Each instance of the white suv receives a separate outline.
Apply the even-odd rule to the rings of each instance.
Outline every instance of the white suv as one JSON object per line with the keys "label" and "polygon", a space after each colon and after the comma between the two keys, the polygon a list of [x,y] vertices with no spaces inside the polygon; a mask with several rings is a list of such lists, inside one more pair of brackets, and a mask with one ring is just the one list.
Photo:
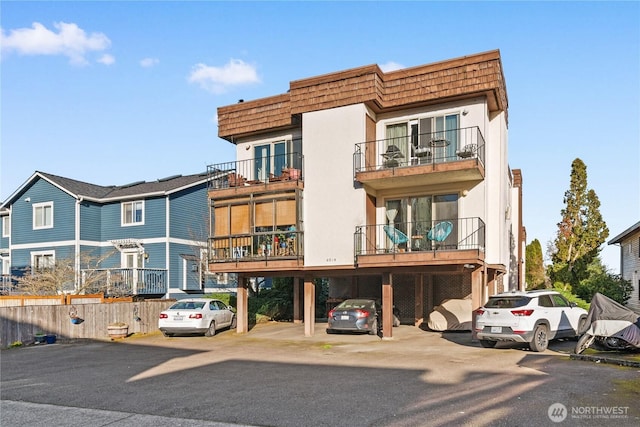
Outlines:
{"label": "white suv", "polygon": [[523,292],[517,291],[498,294],[490,297],[487,303],[475,312],[476,316],[475,330],[482,346],[489,348],[495,347],[497,341],[506,341],[528,343],[531,350],[538,352],[546,350],[549,340],[564,337],[577,337],[586,321],[587,311],[569,302],[559,292],[546,290]]}

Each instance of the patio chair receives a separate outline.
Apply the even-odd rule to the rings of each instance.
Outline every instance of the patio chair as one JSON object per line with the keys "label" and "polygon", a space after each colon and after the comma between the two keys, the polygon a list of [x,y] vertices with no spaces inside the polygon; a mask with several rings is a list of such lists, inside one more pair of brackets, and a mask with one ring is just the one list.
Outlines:
{"label": "patio chair", "polygon": [[392,226],[386,225],[382,227],[394,246],[393,247],[394,252],[396,252],[398,245],[402,244],[407,243],[409,239],[404,233]]}
{"label": "patio chair", "polygon": [[[437,224],[428,232],[427,237],[429,240],[440,243],[444,241],[448,237],[451,232],[453,228],[453,224],[448,221],[442,221]],[[440,246],[436,245],[436,248]]]}

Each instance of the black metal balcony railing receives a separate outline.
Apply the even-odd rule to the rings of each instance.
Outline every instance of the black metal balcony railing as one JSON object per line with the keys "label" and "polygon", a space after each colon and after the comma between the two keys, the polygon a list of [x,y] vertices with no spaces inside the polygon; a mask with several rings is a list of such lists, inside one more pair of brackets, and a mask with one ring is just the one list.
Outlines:
{"label": "black metal balcony railing", "polygon": [[359,143],[355,145],[354,160],[354,172],[369,172],[383,169],[443,163],[472,159],[478,159],[483,165],[485,161],[485,142],[479,127],[469,127],[416,135],[391,138]]}
{"label": "black metal balcony railing", "polygon": [[209,262],[241,262],[274,259],[302,259],[304,254],[303,245],[303,232],[290,230],[282,230],[273,232],[263,232],[250,235],[239,235],[209,238],[209,245],[210,249]]}
{"label": "black metal balcony railing", "polygon": [[485,249],[485,224],[479,217],[442,220],[357,226],[354,236],[355,255],[372,255],[389,253],[440,250],[456,250]]}
{"label": "black metal balcony railing", "polygon": [[215,164],[207,167],[208,177],[209,189],[220,189],[232,187],[238,187],[275,182],[294,180],[302,180],[303,176],[303,156],[299,153],[288,153],[290,154],[275,155],[264,157]]}
{"label": "black metal balcony railing", "polygon": [[153,295],[165,294],[167,291],[167,269],[139,268],[106,268],[104,269],[90,269],[82,270],[81,278],[84,284],[87,279],[87,274],[92,276],[92,283],[84,291],[88,293],[103,293],[107,296]]}

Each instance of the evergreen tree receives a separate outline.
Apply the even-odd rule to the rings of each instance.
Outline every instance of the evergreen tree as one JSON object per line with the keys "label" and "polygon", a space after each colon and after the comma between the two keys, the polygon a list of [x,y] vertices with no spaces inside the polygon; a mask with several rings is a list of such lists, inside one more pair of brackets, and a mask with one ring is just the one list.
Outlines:
{"label": "evergreen tree", "polygon": [[558,225],[558,229],[551,257],[552,264],[549,270],[549,275],[553,282],[569,283],[574,289],[583,280],[589,276],[587,268],[598,255],[602,244],[610,234],[599,210],[600,203],[595,191],[587,188],[587,167],[581,159],[577,158],[572,163],[570,179],[570,188],[565,192],[564,199],[565,207],[561,212],[561,221]]}
{"label": "evergreen tree", "polygon": [[526,246],[525,251],[526,264],[525,271],[525,278],[528,289],[540,289],[545,287],[546,277],[543,261],[542,248],[538,239],[534,239],[530,244]]}

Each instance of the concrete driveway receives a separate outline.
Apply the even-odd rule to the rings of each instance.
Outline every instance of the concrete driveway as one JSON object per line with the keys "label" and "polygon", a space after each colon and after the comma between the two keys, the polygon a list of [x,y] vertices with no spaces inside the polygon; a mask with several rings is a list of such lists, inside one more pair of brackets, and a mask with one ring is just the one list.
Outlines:
{"label": "concrete driveway", "polygon": [[1,351],[1,424],[15,426],[183,425],[322,426],[434,426],[601,425],[634,426],[640,424],[640,369],[569,359],[575,341],[555,341],[545,353],[534,353],[523,347],[506,346],[488,350],[471,341],[470,333],[434,333],[407,326],[394,328],[392,341],[368,335],[324,334],[325,324],[317,324],[315,337],[305,337],[303,324],[273,323],[255,326],[247,335],[225,330],[214,337],[163,337],[159,334],[130,338],[116,342],[94,341],[35,346]]}

